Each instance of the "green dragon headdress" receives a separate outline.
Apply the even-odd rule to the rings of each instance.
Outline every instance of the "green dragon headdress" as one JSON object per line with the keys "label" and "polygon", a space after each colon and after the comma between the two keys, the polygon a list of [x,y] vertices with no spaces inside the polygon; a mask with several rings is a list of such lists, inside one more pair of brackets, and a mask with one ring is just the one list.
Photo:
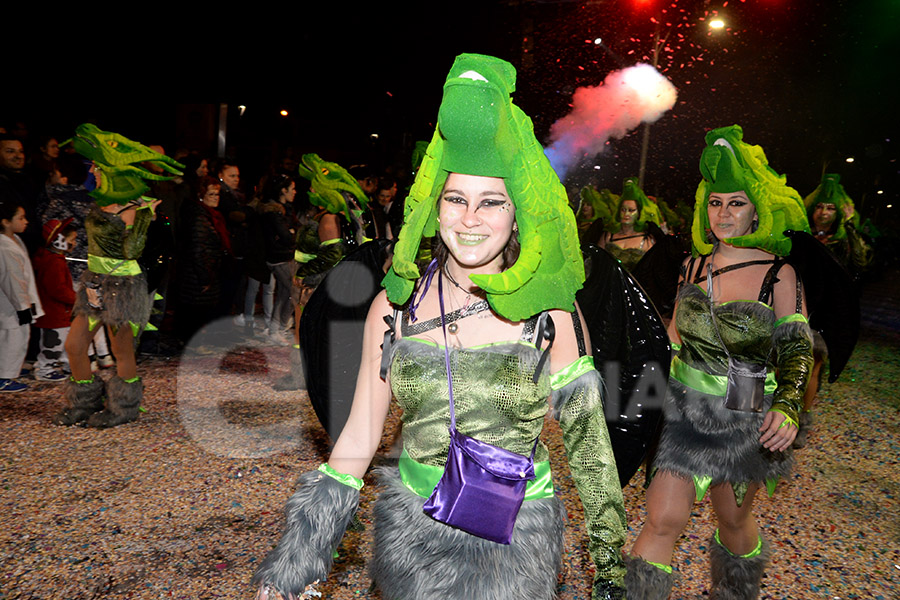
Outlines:
{"label": "green dragon headdress", "polygon": [[[608,199],[611,195],[608,189],[598,190],[591,186],[584,186],[580,191],[580,205],[577,218],[578,223],[587,221],[592,222],[598,219],[602,219],[604,223],[609,223],[612,218],[612,212],[611,205],[613,208],[618,200],[613,200],[611,204]],[[581,209],[585,205],[590,205],[593,210],[593,217],[589,218],[583,216]]]}
{"label": "green dragon headdress", "polygon": [[[803,200],[806,207],[808,220],[811,227],[813,223],[813,213],[817,205],[821,203],[834,203],[837,213],[835,219],[837,226],[832,238],[836,240],[845,239],[846,235],[843,210],[845,206],[854,206],[853,202],[840,183],[840,175],[831,173],[824,175],[820,185],[809,195]],[[858,213],[854,211],[851,221],[855,227],[859,229],[860,218]]]}
{"label": "green dragon headdress", "polygon": [[726,193],[744,191],[756,209],[758,220],[757,230],[744,236],[722,240],[735,246],[758,248],[779,256],[786,256],[791,251],[791,239],[784,235],[784,230],[809,231],[802,200],[797,192],[786,184],[786,177],[778,174],[769,167],[763,150],[760,146],[746,144],[742,139],[743,133],[739,125],[711,130],[705,138],[707,144],[701,156],[700,169],[703,179],[697,188],[692,230],[693,254],[706,255],[712,252],[713,246],[706,235],[710,228],[707,207],[710,193]]}
{"label": "green dragon headdress", "polygon": [[661,215],[658,206],[648,198],[640,187],[636,177],[631,177],[624,179],[622,196],[619,196],[617,205],[611,222],[610,231],[614,233],[620,230],[621,226],[619,220],[621,212],[622,203],[627,200],[631,200],[636,202],[639,210],[639,215],[634,224],[634,230],[640,232],[645,230],[648,222],[652,222],[659,226],[661,222]]}
{"label": "green dragon headdress", "polygon": [[[77,127],[74,136],[62,144],[71,142],[76,152],[93,162],[100,171],[99,186],[88,194],[101,206],[113,204],[125,204],[140,197],[150,189],[144,180],[157,181],[170,180],[183,173],[178,169],[183,169],[184,165],[143,145],[116,133],[102,131],[93,124],[85,123]],[[173,175],[168,176],[154,173],[139,165],[144,162],[148,162]]]}
{"label": "green dragon headdress", "polygon": [[345,169],[336,163],[325,161],[316,154],[312,153],[303,155],[298,170],[300,175],[311,182],[308,196],[313,205],[323,208],[332,214],[343,214],[347,220],[352,220],[344,193],[348,193],[355,197],[363,210],[367,207],[369,199],[355,178]]}
{"label": "green dragon headdress", "polygon": [[463,54],[457,57],[446,80],[436,130],[406,202],[405,222],[394,251],[393,265],[383,281],[390,302],[401,305],[407,301],[420,274],[415,261],[422,237],[432,238],[437,232],[437,199],[450,172],[472,175],[502,177],[515,207],[521,248],[518,260],[507,270],[499,274],[471,276],[471,280],[487,293],[487,298],[494,311],[511,320],[521,320],[548,309],[573,310],[575,294],[584,282],[584,272],[574,215],[568,205],[566,193],[534,135],[532,122],[512,101],[510,95],[515,91],[515,69],[509,62],[485,55]]}

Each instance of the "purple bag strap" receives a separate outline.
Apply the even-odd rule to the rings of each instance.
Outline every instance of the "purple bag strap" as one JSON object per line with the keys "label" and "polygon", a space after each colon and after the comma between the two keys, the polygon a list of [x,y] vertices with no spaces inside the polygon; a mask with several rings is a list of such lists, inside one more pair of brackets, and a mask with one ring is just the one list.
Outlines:
{"label": "purple bag strap", "polygon": [[[439,300],[441,316],[441,322],[444,340],[445,360],[445,368],[447,377],[451,424],[451,431],[456,431],[455,406],[452,381],[448,339],[447,334],[445,314],[445,309],[443,297],[443,288],[442,284],[443,278],[443,269],[441,269],[438,275],[438,284]],[[539,435],[535,440],[531,451],[530,458],[533,461],[539,439]],[[420,299],[424,296],[424,291]],[[428,282],[430,285],[430,277]]]}

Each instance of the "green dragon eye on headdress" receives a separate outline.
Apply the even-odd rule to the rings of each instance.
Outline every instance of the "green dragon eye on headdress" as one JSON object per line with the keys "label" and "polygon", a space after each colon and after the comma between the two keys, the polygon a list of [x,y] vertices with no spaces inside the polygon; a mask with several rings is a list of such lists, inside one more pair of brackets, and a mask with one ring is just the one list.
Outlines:
{"label": "green dragon eye on headdress", "polygon": [[585,280],[574,215],[568,205],[566,193],[534,135],[532,122],[512,101],[510,95],[515,91],[515,68],[507,62],[490,56],[464,54],[457,57],[446,80],[436,130],[406,202],[404,224],[394,251],[393,265],[383,281],[390,302],[401,305],[407,301],[420,274],[415,261],[422,237],[431,238],[437,233],[437,199],[450,172],[504,178],[507,190],[515,206],[521,250],[516,264],[499,274],[471,276],[471,280],[487,293],[487,298],[494,311],[511,320],[521,320],[548,309],[573,310],[575,294]]}
{"label": "green dragon eye on headdress", "polygon": [[778,174],[770,168],[762,147],[743,143],[741,126],[736,125],[712,130],[706,134],[706,146],[701,156],[700,169],[703,179],[697,188],[692,230],[693,254],[698,255],[711,254],[713,247],[706,236],[710,228],[707,209],[710,193],[745,192],[756,209],[758,220],[757,230],[744,236],[722,240],[735,246],[757,248],[779,256],[786,256],[791,251],[791,241],[783,232],[787,230],[809,231],[802,200],[797,192],[786,184],[786,177]]}
{"label": "green dragon eye on headdress", "polygon": [[610,230],[614,233],[619,230],[621,226],[619,222],[621,211],[622,203],[627,200],[635,201],[639,210],[639,216],[634,225],[634,229],[639,232],[645,230],[648,222],[652,222],[658,225],[662,222],[659,207],[647,197],[639,185],[637,177],[629,177],[624,180],[622,195],[619,197],[612,225]]}
{"label": "green dragon eye on headdress", "polygon": [[[99,186],[89,194],[102,206],[113,204],[125,204],[140,197],[150,189],[144,180],[157,181],[171,180],[177,175],[182,175],[184,165],[143,145],[116,133],[102,131],[93,124],[85,123],[77,127],[74,137],[62,144],[71,142],[78,153],[93,162],[100,171]],[[139,165],[145,162],[151,163],[172,175],[155,174]]]}
{"label": "green dragon eye on headdress", "polygon": [[310,153],[302,156],[298,170],[300,175],[311,182],[309,196],[311,203],[333,214],[343,214],[347,220],[351,220],[350,211],[344,193],[354,196],[362,209],[366,209],[369,199],[355,178],[345,169],[336,163],[325,161],[316,154]]}
{"label": "green dragon eye on headdress", "polygon": [[[833,203],[837,211],[836,220],[838,225],[832,238],[836,240],[845,239],[846,235],[843,212],[845,206],[854,206],[853,202],[840,182],[840,175],[831,173],[824,175],[820,185],[803,200],[807,211],[808,222],[812,223],[813,215],[817,205],[821,203]],[[858,213],[854,211],[851,221],[855,227],[859,229],[860,218]]]}

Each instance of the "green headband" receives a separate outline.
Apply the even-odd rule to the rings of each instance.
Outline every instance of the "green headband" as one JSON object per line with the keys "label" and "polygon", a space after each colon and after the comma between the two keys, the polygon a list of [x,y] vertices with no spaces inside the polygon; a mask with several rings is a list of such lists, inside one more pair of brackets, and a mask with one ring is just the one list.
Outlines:
{"label": "green headband", "polygon": [[361,208],[365,210],[370,200],[360,186],[357,180],[338,164],[321,159],[317,154],[312,153],[303,155],[298,170],[300,175],[311,182],[308,196],[312,204],[324,209],[333,214],[343,214],[347,220],[352,220],[344,193],[348,193],[357,199]]}
{"label": "green headband", "polygon": [[713,246],[706,235],[710,228],[707,208],[710,193],[727,193],[744,191],[757,211],[758,225],[756,231],[743,236],[722,240],[735,246],[758,248],[779,256],[788,255],[791,249],[791,241],[783,232],[787,230],[809,231],[802,200],[797,192],[786,184],[786,177],[778,174],[770,168],[762,148],[758,146],[746,144],[742,139],[743,133],[739,125],[711,130],[706,136],[706,145],[701,156],[700,169],[703,178],[697,189],[692,231],[693,251],[695,255],[706,255],[712,252]]}
{"label": "green headband", "polygon": [[446,80],[436,130],[406,202],[405,222],[394,250],[393,265],[383,281],[390,302],[401,305],[407,301],[420,274],[415,261],[422,238],[437,235],[437,201],[449,173],[502,177],[515,207],[521,250],[516,264],[500,274],[471,276],[471,280],[487,293],[487,298],[493,310],[508,319],[518,321],[550,309],[573,310],[575,294],[585,280],[574,215],[568,205],[566,193],[534,135],[532,121],[511,101],[510,94],[515,90],[515,68],[508,63],[494,57],[463,53],[455,61]]}
{"label": "green headband", "polygon": [[638,184],[638,178],[634,177],[625,178],[623,185],[623,191],[618,200],[616,207],[615,217],[611,223],[610,230],[614,233],[620,230],[621,226],[619,220],[621,213],[621,208],[624,201],[629,200],[635,201],[639,210],[639,216],[634,225],[635,231],[645,231],[648,222],[652,222],[659,226],[661,222],[661,216],[659,207],[646,196]]}
{"label": "green headband", "polygon": [[[837,240],[846,238],[843,209],[847,205],[854,207],[853,201],[840,183],[840,175],[831,173],[824,175],[820,185],[809,195],[804,199],[809,223],[813,224],[813,213],[817,205],[821,203],[833,203],[837,211],[835,220],[838,225],[832,238]],[[859,228],[860,216],[854,211],[851,221],[855,227]]]}
{"label": "green headband", "polygon": [[[145,194],[150,188],[143,180],[158,181],[167,181],[182,173],[183,165],[171,158],[156,152],[119,134],[102,131],[93,124],[85,123],[77,127],[74,137],[62,144],[71,142],[77,153],[94,162],[95,166],[101,173],[99,180],[99,187],[89,193],[101,207],[114,204],[125,204]],[[173,175],[167,176],[153,173],[142,167],[134,164],[148,162]]]}

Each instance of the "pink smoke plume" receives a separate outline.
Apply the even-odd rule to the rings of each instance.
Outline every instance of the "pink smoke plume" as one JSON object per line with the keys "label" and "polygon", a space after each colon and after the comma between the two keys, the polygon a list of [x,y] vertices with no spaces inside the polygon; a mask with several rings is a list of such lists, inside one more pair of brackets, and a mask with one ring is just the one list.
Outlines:
{"label": "pink smoke plume", "polygon": [[677,95],[675,87],[651,65],[640,64],[635,66],[611,72],[599,86],[577,88],[573,96],[571,113],[553,123],[550,133],[551,145],[544,150],[559,178],[564,180],[568,171],[584,159],[600,153],[610,138],[620,139],[642,122],[653,123],[674,106]]}

